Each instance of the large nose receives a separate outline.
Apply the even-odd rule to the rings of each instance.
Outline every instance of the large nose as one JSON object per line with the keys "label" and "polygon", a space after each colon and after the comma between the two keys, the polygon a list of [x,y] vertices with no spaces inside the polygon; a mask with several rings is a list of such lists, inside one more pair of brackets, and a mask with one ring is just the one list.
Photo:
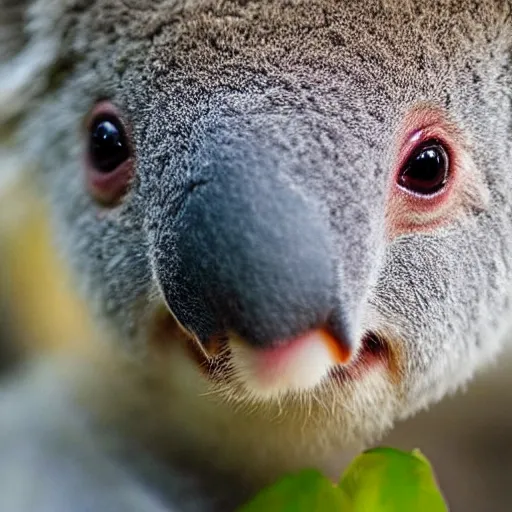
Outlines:
{"label": "large nose", "polygon": [[177,218],[169,224],[165,247],[157,251],[156,263],[159,280],[169,307],[179,322],[206,344],[216,333],[234,332],[248,343],[258,347],[271,346],[329,322],[332,315],[335,275],[333,263],[333,249],[328,219],[322,213],[319,203],[304,190],[300,190],[277,173],[273,163],[261,158],[251,158],[246,156],[240,159],[229,156],[211,159],[197,174]]}

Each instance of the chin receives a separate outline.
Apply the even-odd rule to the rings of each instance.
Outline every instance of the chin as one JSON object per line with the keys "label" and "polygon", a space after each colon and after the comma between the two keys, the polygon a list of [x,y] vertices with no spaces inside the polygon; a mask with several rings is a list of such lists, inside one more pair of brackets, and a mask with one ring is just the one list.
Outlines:
{"label": "chin", "polygon": [[283,472],[315,467],[337,478],[344,465],[359,450],[378,440],[392,425],[400,406],[397,363],[389,341],[373,332],[365,335],[356,355],[348,360],[335,339],[326,332],[317,330],[272,349],[255,349],[234,334],[219,338],[210,344],[208,353],[184,332],[179,327],[170,315],[159,316],[158,328],[152,330],[151,345],[156,348],[159,361],[163,361],[172,400],[171,423],[176,425],[175,437],[186,446],[194,446],[200,459],[207,453],[208,460],[215,460],[216,467],[226,467],[238,472],[247,472],[250,478],[276,478]]}

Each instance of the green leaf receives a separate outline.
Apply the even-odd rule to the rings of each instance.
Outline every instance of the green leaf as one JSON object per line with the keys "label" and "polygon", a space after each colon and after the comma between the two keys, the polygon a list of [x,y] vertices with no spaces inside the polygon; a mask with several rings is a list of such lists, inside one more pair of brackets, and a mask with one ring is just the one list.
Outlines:
{"label": "green leaf", "polygon": [[429,461],[417,450],[410,453],[384,447],[369,450],[356,457],[346,470],[340,482],[340,487],[345,505],[344,510],[351,512],[375,511],[382,512],[407,512],[411,511],[422,512],[446,512],[448,509],[438,488]]}
{"label": "green leaf", "polygon": [[306,470],[287,476],[272,486],[261,491],[254,500],[239,510],[240,512],[334,512],[347,510],[343,503],[343,497],[339,490],[331,481],[315,470]]}

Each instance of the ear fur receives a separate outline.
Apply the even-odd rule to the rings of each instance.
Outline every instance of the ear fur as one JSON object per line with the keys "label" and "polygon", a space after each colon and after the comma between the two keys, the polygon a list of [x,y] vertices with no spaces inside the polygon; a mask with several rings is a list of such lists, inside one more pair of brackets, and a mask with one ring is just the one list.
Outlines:
{"label": "ear fur", "polygon": [[23,175],[24,165],[19,154],[11,150],[12,140],[16,130],[17,122],[29,112],[32,101],[47,90],[51,82],[52,73],[59,60],[62,36],[61,21],[67,0],[0,0],[0,194],[9,190],[8,186]]}
{"label": "ear fur", "polygon": [[0,128],[22,114],[24,110],[33,98],[44,91],[50,80],[51,69],[58,60],[62,35],[59,30],[60,20],[63,14],[66,0],[0,0],[0,77]]}

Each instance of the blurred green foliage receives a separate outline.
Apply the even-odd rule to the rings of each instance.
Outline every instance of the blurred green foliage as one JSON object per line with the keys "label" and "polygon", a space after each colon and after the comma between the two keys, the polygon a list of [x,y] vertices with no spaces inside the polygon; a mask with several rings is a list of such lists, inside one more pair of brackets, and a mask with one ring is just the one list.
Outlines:
{"label": "blurred green foliage", "polygon": [[419,451],[405,452],[390,448],[381,447],[369,450],[356,457],[348,467],[337,485],[316,470],[305,470],[298,473],[286,476],[275,484],[263,490],[248,504],[238,512],[370,512],[374,511],[379,512],[446,512],[448,508],[437,485],[430,463]]}

